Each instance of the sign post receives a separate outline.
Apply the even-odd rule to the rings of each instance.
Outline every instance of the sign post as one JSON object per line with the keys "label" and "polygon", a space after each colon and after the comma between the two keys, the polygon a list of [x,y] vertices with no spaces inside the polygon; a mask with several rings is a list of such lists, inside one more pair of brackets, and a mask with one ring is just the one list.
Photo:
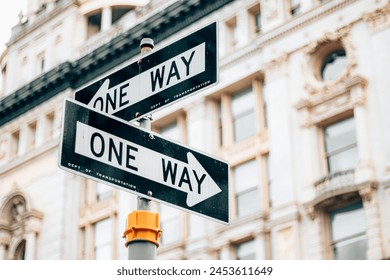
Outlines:
{"label": "sign post", "polygon": [[[127,226],[123,236],[126,238],[126,245],[128,249],[128,260],[155,260],[157,255],[156,248],[159,244],[158,242],[161,234],[159,219],[159,214],[150,212],[150,200],[139,195],[137,198],[137,210],[129,214],[126,222]],[[142,66],[142,58],[149,53],[151,53],[154,47],[154,43],[152,39],[146,38],[141,41],[141,58],[138,62],[140,73]],[[144,117],[139,120],[140,126],[147,130],[151,131],[151,118],[148,117]],[[151,237],[150,241],[148,237],[149,233]],[[136,233],[137,227],[140,228]]]}

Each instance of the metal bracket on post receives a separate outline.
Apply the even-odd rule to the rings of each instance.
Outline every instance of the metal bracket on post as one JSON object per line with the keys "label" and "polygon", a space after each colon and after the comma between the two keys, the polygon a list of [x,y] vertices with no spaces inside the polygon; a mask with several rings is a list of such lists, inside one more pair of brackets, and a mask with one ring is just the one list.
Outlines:
{"label": "metal bracket on post", "polygon": [[[149,204],[150,200],[142,197],[138,197],[137,204],[137,209],[128,215],[126,229],[123,236],[126,240],[125,244],[129,251],[129,260],[151,260],[156,259],[156,249],[159,245],[158,241],[161,235],[161,231],[159,223],[159,214],[154,212],[149,211],[151,206]],[[154,45],[153,39],[145,38],[141,40],[140,48],[141,46],[141,58],[138,62],[140,73],[142,68],[142,57],[153,51]],[[151,130],[151,117],[145,117],[139,120],[140,126],[147,130]]]}

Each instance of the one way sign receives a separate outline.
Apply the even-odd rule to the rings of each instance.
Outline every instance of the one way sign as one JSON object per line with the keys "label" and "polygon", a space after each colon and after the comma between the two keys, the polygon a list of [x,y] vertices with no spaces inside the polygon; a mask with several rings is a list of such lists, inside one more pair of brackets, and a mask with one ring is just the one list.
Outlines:
{"label": "one way sign", "polygon": [[108,115],[92,110],[77,102],[66,99],[64,109],[63,135],[60,151],[60,167],[66,170],[104,182],[116,187],[150,199],[155,199],[210,218],[225,223],[229,223],[228,174],[228,167],[227,163],[166,139],[158,135]]}
{"label": "one way sign", "polygon": [[143,58],[141,64],[135,62],[75,92],[75,99],[97,110],[129,121],[162,108],[174,102],[178,101],[218,82],[217,27],[217,23],[215,22]]}

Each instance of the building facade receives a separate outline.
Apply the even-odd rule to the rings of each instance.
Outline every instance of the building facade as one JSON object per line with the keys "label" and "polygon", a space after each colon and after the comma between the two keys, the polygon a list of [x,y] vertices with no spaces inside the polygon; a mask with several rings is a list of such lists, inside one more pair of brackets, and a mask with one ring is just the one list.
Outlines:
{"label": "building facade", "polygon": [[63,101],[77,90],[137,60],[140,55],[139,43],[143,37],[153,38],[158,49],[214,21],[218,21],[219,79],[218,84],[153,114],[153,130],[165,136],[224,159],[229,163],[230,208],[231,223],[225,225],[154,202],[152,208],[160,213],[163,233],[158,251],[158,259],[390,259],[390,81],[387,77],[390,66],[390,2],[386,0],[238,0],[192,1],[128,0],[29,0],[26,14],[14,28],[6,49],[0,58],[2,81],[0,92],[0,259],[127,259],[123,236],[127,214],[136,208],[136,196],[61,170],[57,166]]}

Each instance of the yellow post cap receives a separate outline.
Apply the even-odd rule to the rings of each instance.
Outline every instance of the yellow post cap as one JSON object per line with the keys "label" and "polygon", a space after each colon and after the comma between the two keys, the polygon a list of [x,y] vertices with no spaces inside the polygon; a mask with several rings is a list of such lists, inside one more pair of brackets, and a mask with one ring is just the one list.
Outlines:
{"label": "yellow post cap", "polygon": [[127,223],[127,227],[124,233],[123,237],[126,238],[126,248],[130,242],[137,241],[146,241],[154,243],[158,248],[159,244],[158,242],[162,232],[160,228],[159,221],[159,214],[154,212],[143,210],[136,210],[128,214]]}

